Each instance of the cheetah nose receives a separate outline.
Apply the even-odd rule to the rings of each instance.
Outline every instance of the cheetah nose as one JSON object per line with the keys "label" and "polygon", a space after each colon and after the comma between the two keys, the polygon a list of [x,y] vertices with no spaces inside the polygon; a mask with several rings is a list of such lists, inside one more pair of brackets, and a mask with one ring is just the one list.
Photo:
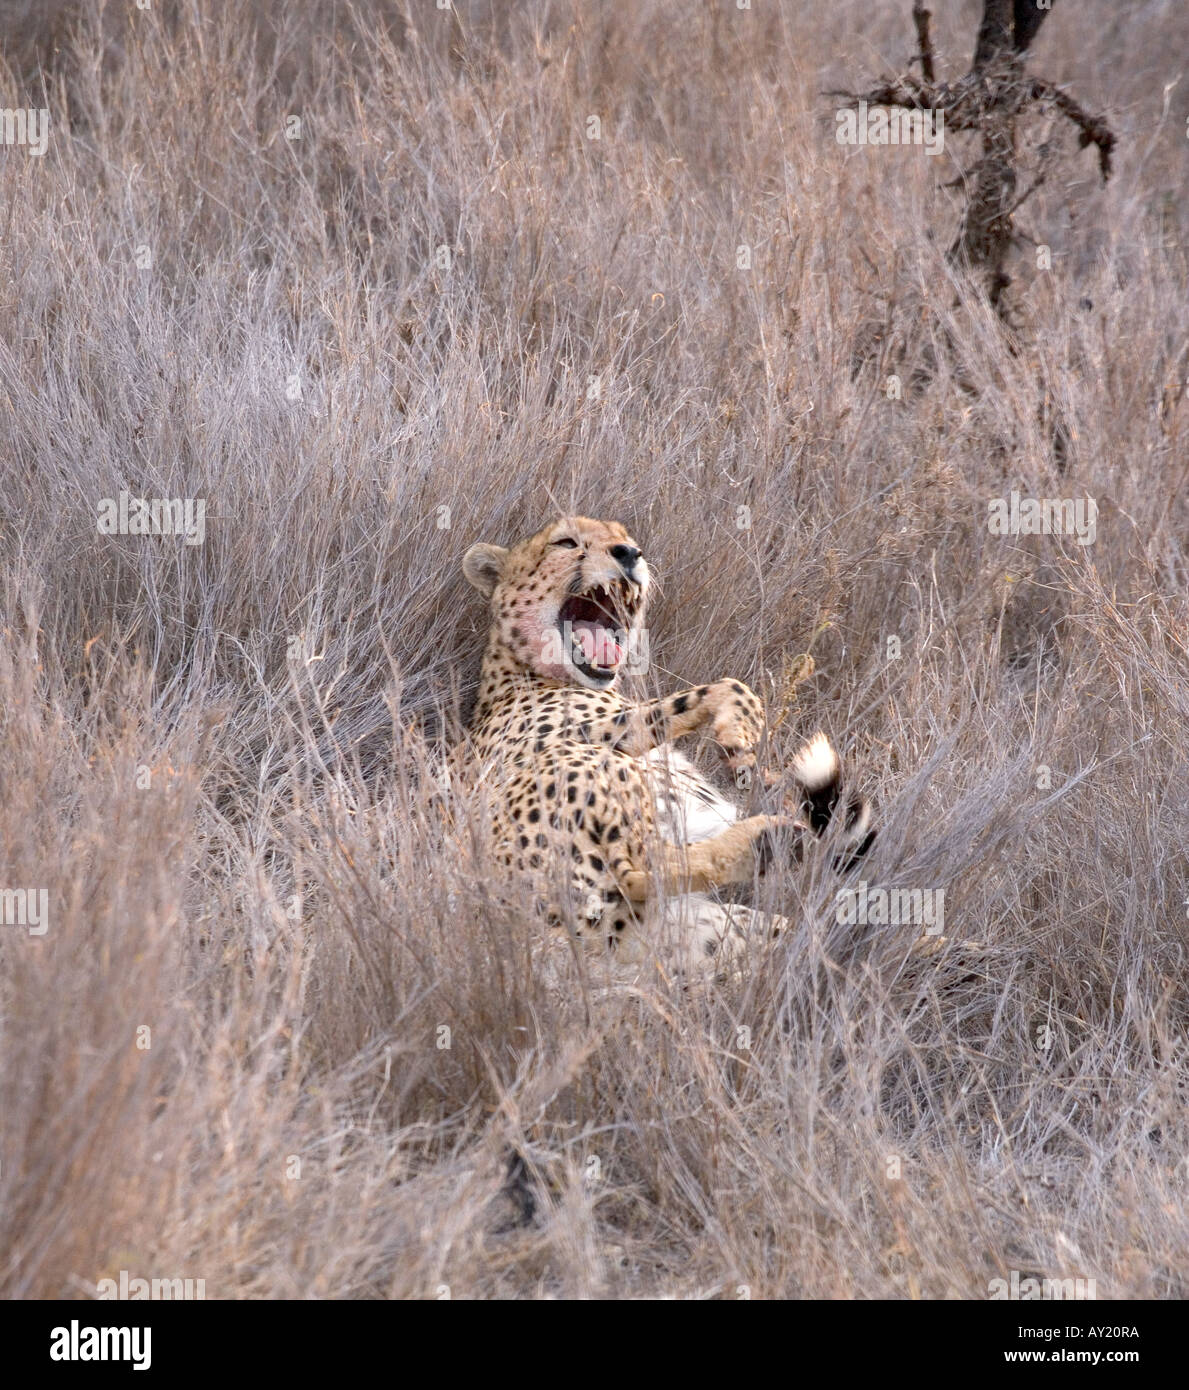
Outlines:
{"label": "cheetah nose", "polygon": [[633,546],[622,544],[618,544],[611,547],[609,553],[629,577],[641,555],[641,550]]}

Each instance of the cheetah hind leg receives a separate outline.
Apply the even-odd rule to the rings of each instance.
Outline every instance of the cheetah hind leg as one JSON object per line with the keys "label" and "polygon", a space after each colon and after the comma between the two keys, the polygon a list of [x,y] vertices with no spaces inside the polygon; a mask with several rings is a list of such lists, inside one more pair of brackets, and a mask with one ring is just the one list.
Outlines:
{"label": "cheetah hind leg", "polygon": [[695,893],[669,896],[659,905],[655,933],[662,958],[680,973],[688,975],[729,972],[748,949],[760,946],[791,928],[788,918],[739,904],[718,902],[708,895]]}

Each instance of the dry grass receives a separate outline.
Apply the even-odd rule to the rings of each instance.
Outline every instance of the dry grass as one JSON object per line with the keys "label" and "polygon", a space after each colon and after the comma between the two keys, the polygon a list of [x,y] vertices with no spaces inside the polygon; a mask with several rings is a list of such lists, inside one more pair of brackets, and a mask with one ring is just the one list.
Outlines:
{"label": "dry grass", "polygon": [[[1018,353],[943,265],[958,206],[942,189],[973,149],[956,135],[944,154],[838,147],[827,90],[902,67],[912,45],[907,3],[578,3],[293,5],[264,1],[34,6],[12,31],[2,104],[51,110],[49,151],[0,150],[5,226],[0,242],[0,885],[48,889],[49,932],[1,928],[0,1287],[11,1297],[83,1294],[106,1274],[205,1278],[208,1297],[673,1296],[980,1297],[1007,1271],[1095,1279],[1099,1296],[1189,1296],[1186,943],[1189,809],[1189,515],[1184,80],[1189,14],[1171,1],[1054,10],[1035,65],[1108,114],[1121,138],[1111,185],[1074,149],[1019,219],[1055,256],[1049,273],[1020,251]],[[484,621],[458,563],[474,539],[509,540],[568,508],[623,519],[645,545],[664,591],[651,616],[654,685],[735,675],[766,691],[812,639],[817,668],[772,739],[776,760],[819,725],[841,742],[886,825],[868,880],[946,889],[946,935],[988,942],[986,957],[906,970],[911,927],[855,933],[834,921],[834,884],[819,865],[760,886],[799,926],[731,983],[687,992],[659,977],[610,995],[566,953],[545,972],[536,924],[487,865],[480,807],[443,815],[422,774],[473,691]],[[1015,486],[1028,495],[1100,499],[1096,543],[990,536],[986,506]],[[207,499],[206,542],[96,534],[96,505],[120,492]],[[499,1189],[511,1144],[535,1169],[540,1208],[531,1226],[501,1230]],[[940,17],[939,46],[963,70],[976,18],[969,2]],[[1053,419],[1070,435],[1064,464],[1053,454]]]}

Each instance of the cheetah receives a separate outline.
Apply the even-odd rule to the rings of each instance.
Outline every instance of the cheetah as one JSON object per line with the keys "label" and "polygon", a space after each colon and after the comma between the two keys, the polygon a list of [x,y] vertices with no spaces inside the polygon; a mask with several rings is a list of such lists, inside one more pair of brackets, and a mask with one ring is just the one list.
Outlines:
{"label": "cheetah", "polygon": [[[619,691],[621,675],[640,643],[651,575],[641,550],[621,524],[568,515],[514,546],[474,544],[463,557],[464,575],[489,603],[490,625],[466,747],[473,774],[489,790],[498,855],[508,867],[536,882],[550,920],[578,922],[577,936],[613,949],[621,959],[641,958],[666,939],[679,969],[735,952],[753,934],[775,935],[787,922],[720,899],[720,891],[751,883],[776,852],[800,854],[805,839],[823,834],[840,802],[840,760],[824,735],[817,734],[792,762],[799,814],[742,814],[672,744],[697,730],[707,730],[733,769],[754,768],[765,719],[761,701],[743,681],[727,677],[656,699],[634,702]],[[856,797],[845,802],[842,862],[847,867],[867,851],[875,836],[866,801]]]}

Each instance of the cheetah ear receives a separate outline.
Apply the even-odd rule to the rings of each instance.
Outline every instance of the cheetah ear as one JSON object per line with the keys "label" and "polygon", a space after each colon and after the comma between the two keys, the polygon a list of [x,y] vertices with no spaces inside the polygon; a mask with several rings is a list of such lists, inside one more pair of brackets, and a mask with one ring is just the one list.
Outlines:
{"label": "cheetah ear", "polygon": [[463,572],[468,581],[486,597],[490,597],[501,576],[508,552],[506,548],[489,544],[476,544],[467,551],[463,559]]}

